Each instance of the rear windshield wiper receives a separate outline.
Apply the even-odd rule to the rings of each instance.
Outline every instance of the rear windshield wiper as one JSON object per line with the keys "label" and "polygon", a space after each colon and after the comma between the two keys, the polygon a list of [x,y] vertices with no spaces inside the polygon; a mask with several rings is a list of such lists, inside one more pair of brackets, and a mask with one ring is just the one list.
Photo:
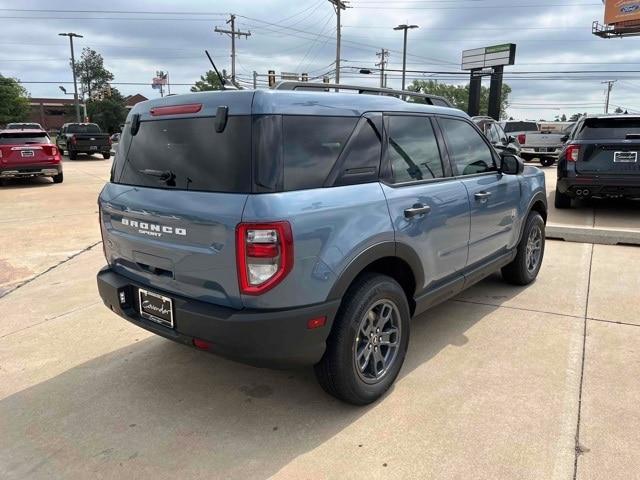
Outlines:
{"label": "rear windshield wiper", "polygon": [[175,173],[170,170],[161,170],[145,169],[143,170],[139,170],[139,172],[145,175],[156,177],[161,181],[170,186],[175,186],[175,180],[176,176]]}

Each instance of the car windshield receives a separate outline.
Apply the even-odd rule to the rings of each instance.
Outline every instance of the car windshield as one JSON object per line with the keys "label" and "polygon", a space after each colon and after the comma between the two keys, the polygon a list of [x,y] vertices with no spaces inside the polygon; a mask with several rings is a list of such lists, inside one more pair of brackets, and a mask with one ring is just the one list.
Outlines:
{"label": "car windshield", "polygon": [[538,125],[534,122],[526,122],[510,121],[505,123],[504,129],[505,133],[522,132],[533,132],[538,131]]}
{"label": "car windshield", "polygon": [[48,135],[44,132],[40,133],[34,132],[5,132],[0,134],[0,144],[6,145],[27,144],[46,144],[51,143]]}
{"label": "car windshield", "polygon": [[583,140],[607,139],[625,140],[629,134],[640,135],[640,118],[636,117],[628,118],[619,118],[621,117],[609,118],[604,117],[602,118],[590,118],[586,119],[576,137]]}
{"label": "car windshield", "polygon": [[97,125],[93,124],[85,124],[81,125],[69,125],[67,128],[67,133],[81,133],[96,134],[101,133],[100,129]]}

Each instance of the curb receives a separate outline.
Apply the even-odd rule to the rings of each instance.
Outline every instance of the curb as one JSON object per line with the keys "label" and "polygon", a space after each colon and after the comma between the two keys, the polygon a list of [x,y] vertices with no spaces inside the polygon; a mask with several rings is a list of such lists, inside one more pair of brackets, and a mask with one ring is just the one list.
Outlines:
{"label": "curb", "polygon": [[552,224],[548,224],[546,228],[546,239],[557,239],[572,242],[587,243],[609,245],[629,245],[640,246],[640,230],[620,229],[613,229],[571,226]]}

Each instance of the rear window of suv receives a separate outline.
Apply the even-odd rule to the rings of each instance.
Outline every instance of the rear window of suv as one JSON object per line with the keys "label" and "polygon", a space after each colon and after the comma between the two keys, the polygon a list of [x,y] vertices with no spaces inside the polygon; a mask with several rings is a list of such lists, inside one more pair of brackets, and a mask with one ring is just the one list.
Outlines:
{"label": "rear window of suv", "polygon": [[534,132],[538,131],[538,125],[534,122],[526,122],[510,121],[505,123],[504,130],[507,134],[515,132]]}
{"label": "rear window of suv", "polygon": [[587,140],[613,139],[620,140],[625,140],[628,134],[640,135],[640,118],[587,118],[582,125],[580,130],[576,135],[576,139]]}
{"label": "rear window of suv", "polygon": [[131,135],[131,123],[125,125],[112,176],[115,183],[166,189],[195,190],[199,191],[245,193],[251,191],[251,116],[230,116],[223,132],[217,133],[215,129],[215,117],[203,117],[180,119],[141,121],[137,135]]}
{"label": "rear window of suv", "polygon": [[5,132],[0,134],[0,144],[6,145],[13,144],[46,144],[51,143],[48,135],[44,131],[40,134],[36,132]]}

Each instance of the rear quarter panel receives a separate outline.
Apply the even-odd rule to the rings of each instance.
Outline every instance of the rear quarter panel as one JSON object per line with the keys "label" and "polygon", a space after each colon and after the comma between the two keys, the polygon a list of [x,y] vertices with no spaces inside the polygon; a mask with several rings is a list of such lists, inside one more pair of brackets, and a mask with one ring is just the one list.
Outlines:
{"label": "rear quarter panel", "polygon": [[294,240],[294,268],[284,281],[272,290],[260,296],[242,295],[243,306],[250,308],[283,308],[310,305],[326,301],[335,282],[355,257],[369,247],[385,241],[394,241],[394,232],[385,198],[379,182],[360,185],[306,190],[249,196],[243,215],[243,222],[262,222],[286,220],[291,223]]}
{"label": "rear quarter panel", "polygon": [[513,240],[511,247],[517,246],[523,228],[530,210],[537,201],[542,201],[547,207],[547,202],[545,178],[544,172],[539,168],[531,166],[525,166],[524,173],[520,176],[521,194],[518,210],[518,224],[514,231],[516,235]]}

